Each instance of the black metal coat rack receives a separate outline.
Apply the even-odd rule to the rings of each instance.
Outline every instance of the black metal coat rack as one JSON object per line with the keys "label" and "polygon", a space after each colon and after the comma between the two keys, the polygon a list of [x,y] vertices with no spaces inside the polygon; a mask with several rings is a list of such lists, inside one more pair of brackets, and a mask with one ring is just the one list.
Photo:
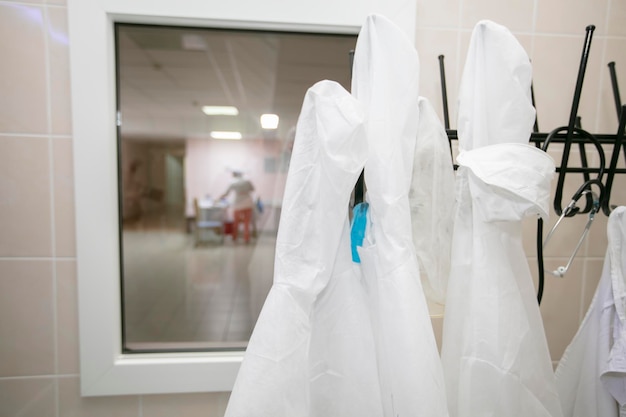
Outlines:
{"label": "black metal coat rack", "polygon": [[[588,214],[592,216],[601,211],[608,216],[613,208],[610,200],[615,174],[626,174],[626,169],[617,167],[621,148],[626,159],[626,148],[623,144],[626,121],[626,106],[621,103],[614,62],[608,63],[619,124],[616,134],[592,134],[582,128],[580,118],[577,113],[595,25],[586,26],[586,32],[568,125],[555,129],[548,133],[539,133],[537,118],[528,141],[546,152],[551,143],[563,143],[564,147],[560,164],[556,169],[558,176],[557,185],[553,205],[555,211],[559,216],[570,217],[580,214]],[[571,202],[576,202],[584,196],[586,201],[585,206],[581,207],[571,203],[564,210],[562,204],[564,183],[566,174],[583,174],[583,182],[572,198]],[[457,131],[450,129],[445,78],[444,55],[439,55],[439,61],[445,126],[452,153],[452,140],[458,140]],[[537,299],[540,304],[542,298],[544,282],[543,251],[543,221],[539,218],[537,232],[537,248],[539,279]],[[597,167],[589,167],[585,145],[590,144],[594,146],[599,156],[599,163]],[[581,161],[580,166],[571,166],[569,159],[571,146],[578,144]],[[606,164],[606,159],[603,147],[606,144],[614,145],[608,168]],[[534,92],[531,85],[531,97],[534,105]]]}

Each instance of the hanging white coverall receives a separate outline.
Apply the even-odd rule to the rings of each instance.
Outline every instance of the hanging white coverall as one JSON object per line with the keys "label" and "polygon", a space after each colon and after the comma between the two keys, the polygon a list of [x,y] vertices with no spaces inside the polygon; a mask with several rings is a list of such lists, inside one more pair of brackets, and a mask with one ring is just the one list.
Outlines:
{"label": "hanging white coverall", "polygon": [[368,316],[360,276],[351,259],[349,235],[348,205],[351,192],[365,162],[367,150],[363,134],[363,115],[360,104],[342,87],[333,81],[321,81],[310,88],[306,94],[299,119],[287,180],[276,246],[274,281],[250,339],[226,412],[225,417],[243,417],[380,416],[379,387],[370,383],[376,380],[376,360],[370,322],[362,319]]}
{"label": "hanging white coverall", "polygon": [[528,144],[535,115],[530,99],[531,65],[523,48],[506,28],[489,21],[481,21],[474,27],[460,87],[458,129],[460,153],[457,160],[460,167],[457,174],[457,209],[452,247],[452,261],[445,312],[442,357],[450,415],[456,417],[561,417],[561,409],[554,382],[554,376],[544,331],[521,238],[521,219],[527,215],[539,215],[547,219],[550,184],[555,168],[553,160],[544,152]]}
{"label": "hanging white coverall", "polygon": [[566,350],[556,370],[557,387],[565,417],[626,417],[626,207],[618,207],[610,213],[607,229],[608,246],[601,278],[590,306],[577,333]]}
{"label": "hanging white coverall", "polygon": [[[252,335],[226,411],[226,417],[443,417],[447,416],[442,370],[420,282],[415,252],[412,244],[408,197],[415,137],[417,133],[418,63],[415,49],[398,28],[379,15],[368,18],[359,35],[354,62],[354,98],[334,82],[322,81],[307,91],[298,125],[286,187],[276,247],[274,282]],[[352,262],[347,208],[350,194],[367,158],[366,175],[370,212],[360,264]]]}
{"label": "hanging white coverall", "polygon": [[420,279],[419,268],[412,237],[411,214],[409,199],[416,139],[420,117],[418,104],[419,60],[415,48],[406,36],[386,18],[376,15],[368,17],[359,35],[355,51],[352,84],[352,93],[365,108],[365,130],[370,150],[364,171],[370,222],[367,227],[364,244],[359,252],[363,273],[371,301],[370,307],[375,337],[384,416],[444,417],[448,415],[441,363]]}
{"label": "hanging white coverall", "polygon": [[453,229],[455,208],[455,177],[448,136],[433,107],[425,97],[419,97],[419,122],[409,199],[413,239],[420,269],[420,276],[424,292],[429,304],[431,315],[443,315],[451,257],[451,242]]}

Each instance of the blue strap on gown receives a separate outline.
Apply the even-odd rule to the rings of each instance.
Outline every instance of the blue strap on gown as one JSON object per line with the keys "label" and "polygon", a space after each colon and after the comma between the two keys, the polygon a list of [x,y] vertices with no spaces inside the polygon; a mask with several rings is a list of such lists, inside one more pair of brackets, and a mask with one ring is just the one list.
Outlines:
{"label": "blue strap on gown", "polygon": [[352,260],[356,263],[360,263],[360,257],[356,248],[363,245],[367,221],[367,213],[369,205],[367,202],[363,202],[356,205],[353,209],[353,216],[350,235],[351,239]]}

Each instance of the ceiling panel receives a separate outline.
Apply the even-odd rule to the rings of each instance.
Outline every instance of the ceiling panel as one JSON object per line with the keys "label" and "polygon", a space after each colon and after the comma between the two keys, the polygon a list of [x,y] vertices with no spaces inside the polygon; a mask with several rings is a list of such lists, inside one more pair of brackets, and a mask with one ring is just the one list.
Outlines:
{"label": "ceiling panel", "polygon": [[[279,139],[284,138],[295,125],[306,90],[316,82],[323,79],[333,79],[348,88],[349,82],[349,51],[354,48],[356,37],[224,30],[133,25],[118,25],[120,92],[123,138],[181,139],[192,137],[208,137],[211,130],[240,130],[245,138],[271,137]],[[202,105],[234,105],[240,110],[239,115],[234,117],[205,116],[201,111]],[[280,119],[279,129],[272,135],[263,134],[258,120],[262,113],[277,113]]]}

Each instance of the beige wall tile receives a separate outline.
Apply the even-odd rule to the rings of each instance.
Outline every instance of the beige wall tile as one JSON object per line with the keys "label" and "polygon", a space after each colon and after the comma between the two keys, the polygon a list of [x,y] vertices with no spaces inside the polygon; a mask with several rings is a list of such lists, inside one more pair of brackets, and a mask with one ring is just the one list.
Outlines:
{"label": "beige wall tile", "polygon": [[[582,117],[582,128],[593,133],[607,133],[599,128],[600,124],[600,117],[599,113],[600,109],[612,107],[612,115],[615,115],[614,100],[608,97],[603,97],[601,91],[604,85],[610,86],[609,75],[606,58],[605,59],[607,38],[600,36],[594,36],[592,40],[587,69],[584,80],[583,99],[581,99],[579,115]],[[581,35],[581,56],[584,35]],[[615,123],[615,132],[617,127],[617,123]]]}
{"label": "beige wall tile", "polygon": [[[619,156],[617,164],[617,168],[626,168],[626,155],[624,151],[626,147],[626,136],[623,140],[621,149],[619,151]],[[622,197],[626,197],[626,182],[622,182],[621,185],[617,184],[613,184],[618,188],[614,191],[616,196]],[[616,174],[615,179],[616,181],[623,180],[626,176],[623,174]],[[609,159],[612,154],[613,149],[610,146],[610,150],[605,149],[605,153]],[[626,200],[619,200],[625,202]]]}
{"label": "beige wall tile", "polygon": [[[582,167],[582,159],[580,150],[578,144],[572,144],[568,160],[563,161],[564,151],[564,143],[549,143],[548,153],[554,160],[557,167],[558,168],[565,164],[570,167],[575,168]],[[585,181],[584,176],[580,173],[566,173],[565,176],[561,198],[558,202],[558,206],[563,210],[569,205]],[[600,167],[598,149],[594,146],[586,145],[585,150],[588,167],[596,169]],[[558,217],[554,208],[556,197],[556,189],[558,185],[559,173],[555,173],[551,185],[551,210],[552,224],[556,221]],[[576,204],[582,210],[586,208],[587,204],[587,195],[579,197]],[[591,190],[597,195],[599,195],[600,190],[594,185]],[[585,217],[585,223],[588,216],[587,214],[580,213],[575,217]],[[597,174],[591,174],[589,178],[597,178]],[[563,133],[567,132],[566,128]]]}
{"label": "beige wall tile", "polygon": [[[457,94],[459,89],[462,78],[471,39],[472,32],[470,29],[469,31],[460,32],[459,41],[459,46],[458,59],[456,71],[457,77],[456,83],[457,87]],[[458,112],[458,104],[456,101],[458,97],[451,98],[450,103],[454,103],[453,109]],[[454,126],[457,125],[455,120]]]}
{"label": "beige wall tile", "polygon": [[15,3],[0,3],[0,54],[2,58],[0,62],[0,80],[2,80],[2,93],[0,97],[0,133],[47,133],[47,126],[46,57],[43,31],[44,23],[44,13],[41,7]]}
{"label": "beige wall tile", "polygon": [[607,34],[615,36],[626,36],[626,26],[623,24],[626,19],[626,3],[619,1],[610,1],[610,10],[608,14],[608,23]]}
{"label": "beige wall tile", "polygon": [[[611,89],[611,83],[609,78],[608,69],[607,74],[603,74],[603,78],[598,107],[598,118],[595,129],[589,131],[595,134],[608,134],[615,135],[617,131],[619,123],[615,104],[614,103],[613,93]],[[606,158],[610,158],[610,154],[608,154]],[[607,159],[607,165],[609,160]]]}
{"label": "beige wall tile", "polygon": [[[562,153],[564,148],[564,143],[551,142],[546,150],[548,154],[554,161],[557,166],[560,164],[561,160]],[[553,179],[554,182],[559,174],[555,172]],[[542,143],[542,148],[544,145]],[[544,131],[548,132],[545,130],[541,130]]]}
{"label": "beige wall tile", "polygon": [[585,259],[585,279],[583,291],[583,296],[581,306],[581,319],[586,314],[595,293],[602,274],[604,263],[604,259]]}
{"label": "beige wall tile", "polygon": [[55,261],[56,275],[56,300],[57,322],[57,350],[58,374],[77,374],[79,371],[79,350],[78,327],[77,292],[76,262],[72,260],[62,261]]}
{"label": "beige wall tile", "polygon": [[[598,39],[592,46],[589,56],[589,61],[585,75],[584,80],[581,99],[578,110],[578,114],[581,118],[581,122],[582,128],[592,133],[598,132],[597,126],[598,122],[598,103],[599,97],[598,92],[602,82],[601,77],[605,65],[602,61],[603,40]],[[569,101],[568,99],[568,108],[571,108],[571,104],[574,92],[574,88],[572,88]],[[582,37],[580,42],[581,54],[582,52]],[[577,73],[577,68],[571,72]]]}
{"label": "beige wall tile", "polygon": [[589,230],[584,254],[588,257],[595,257],[603,259],[606,252],[608,243],[607,234],[608,217],[602,213],[596,214],[596,216]]}
{"label": "beige wall tile", "polygon": [[0,260],[0,377],[17,376],[48,375],[54,373],[54,331],[53,278],[52,261]]}
{"label": "beige wall tile", "polygon": [[[543,247],[544,258],[565,257],[569,258],[573,253],[582,235],[587,219],[584,215],[577,215],[573,217],[564,218],[554,231],[548,242]],[[550,232],[558,219],[557,215],[552,213],[550,222],[544,222],[543,235],[543,240],[545,243]],[[581,246],[577,254],[577,258],[584,255],[584,246]]]}
{"label": "beige wall tile", "polygon": [[524,49],[529,58],[529,60],[532,55],[532,52],[534,40],[533,36],[519,33],[512,32],[512,33]]}
{"label": "beige wall tile", "polygon": [[[626,174],[621,174],[616,174],[610,192],[609,203],[610,207],[617,206],[626,206]],[[626,168],[626,136],[623,140],[621,149],[619,151],[619,155],[617,163],[617,168]],[[610,149],[606,149],[605,152],[607,156],[607,164],[610,164],[613,150],[611,146]]]}
{"label": "beige wall tile", "polygon": [[[533,81],[540,131],[547,132],[561,126],[568,126],[581,57],[584,39],[584,34],[575,37],[535,36],[532,59],[534,76]],[[597,89],[600,85],[600,73],[602,54],[602,48],[597,46],[592,42],[587,69],[585,74],[578,114],[582,119],[583,127],[589,126],[591,131],[596,124],[597,108]]]}
{"label": "beige wall tile", "polygon": [[438,114],[442,124],[444,123],[443,106],[439,60],[439,55],[444,55],[444,63],[447,99],[449,109],[450,125],[457,125],[453,121],[457,117],[454,111],[457,95],[457,67],[458,59],[457,54],[458,32],[446,30],[417,29],[416,46],[420,60],[420,95],[428,98],[431,104]]}
{"label": "beige wall tile", "polygon": [[198,393],[196,394],[159,395],[143,396],[143,417],[167,417],[171,416],[188,417],[222,417],[224,414],[230,393]]}
{"label": "beige wall tile", "polygon": [[[606,159],[605,165],[605,169],[608,169],[612,150],[613,147],[609,145],[603,145],[597,146],[590,141],[585,144],[585,149],[589,166],[595,168],[599,168],[600,164],[601,156],[604,155]],[[597,177],[597,174],[591,174],[591,178]],[[579,175],[580,179],[583,177]],[[590,131],[592,129],[587,129]]]}
{"label": "beige wall tile", "polygon": [[595,25],[597,34],[607,34],[607,29],[605,23],[608,10],[609,0],[584,1],[558,0],[542,0],[537,3],[537,12],[536,31],[546,33],[575,34],[583,32],[586,26],[591,24]]}
{"label": "beige wall tile", "polygon": [[461,0],[441,0],[437,1],[423,0],[417,0],[417,27],[457,28],[459,24],[459,20],[461,7]]}
{"label": "beige wall tile", "polygon": [[56,256],[70,257],[76,255],[75,228],[74,193],[73,170],[73,159],[72,140],[59,138],[52,141],[53,160],[54,190],[55,252]]}
{"label": "beige wall tile", "polygon": [[[611,190],[611,193],[609,202],[611,206],[626,206],[626,174],[620,174],[616,175],[614,183]],[[624,155],[623,150],[621,154],[621,159],[624,160]]]}
{"label": "beige wall tile", "polygon": [[48,22],[47,29],[50,69],[50,103],[51,125],[51,133],[67,135],[71,134],[71,116],[70,87],[69,52],[69,46],[67,22],[67,13],[65,8],[59,8],[51,7],[47,9]]}
{"label": "beige wall tile", "polygon": [[[622,174],[615,174],[612,185],[610,190],[605,190],[611,194],[608,196],[610,209],[616,207],[614,206],[626,205],[626,175]],[[624,148],[623,146],[618,150],[617,169],[623,169],[626,164],[626,156],[624,152]],[[604,147],[606,158],[607,170],[610,165],[613,152],[613,146],[604,145]],[[608,178],[605,177],[605,184],[608,185]],[[623,144],[626,145],[626,139]]]}
{"label": "beige wall tile", "polygon": [[[559,361],[563,352],[571,341],[579,326],[580,320],[580,309],[583,275],[583,260],[575,260],[564,278],[558,278],[546,273],[543,297],[540,308],[551,356],[553,361]],[[545,261],[546,271],[553,270],[567,262],[565,258],[549,259]],[[535,277],[537,272],[532,272]]]}
{"label": "beige wall tile", "polygon": [[463,1],[461,11],[461,28],[470,29],[480,20],[488,19],[505,26],[513,31],[531,31],[533,26],[533,18],[534,6],[533,2],[522,0],[510,0],[505,2],[496,0],[474,0],[470,1]]}
{"label": "beige wall tile", "polygon": [[0,231],[0,256],[50,256],[52,252],[50,217],[51,209],[50,186],[49,150],[48,140],[41,138],[19,137],[0,137]]}
{"label": "beige wall tile", "polygon": [[33,378],[31,379],[18,379],[4,380],[0,379],[0,415],[4,417],[56,417],[55,382],[53,378]]}
{"label": "beige wall tile", "polygon": [[[81,397],[80,392],[79,378],[59,378],[59,404],[60,416],[85,417],[139,417],[139,396],[134,396],[86,397]],[[144,413],[143,417],[148,417]]]}
{"label": "beige wall tile", "polygon": [[[530,216],[525,218],[522,222],[522,241],[525,253],[527,257],[533,257],[537,256],[537,247],[536,243],[537,231],[537,222],[538,218],[534,216]],[[544,236],[545,234],[546,227],[544,220]],[[531,263],[531,269],[533,266]]]}
{"label": "beige wall tile", "polygon": [[618,127],[618,120],[608,64],[614,62],[620,96],[623,105],[626,101],[626,39],[622,38],[609,38],[604,40],[605,48],[601,71],[602,79],[600,95],[599,112],[597,132],[615,134]]}

